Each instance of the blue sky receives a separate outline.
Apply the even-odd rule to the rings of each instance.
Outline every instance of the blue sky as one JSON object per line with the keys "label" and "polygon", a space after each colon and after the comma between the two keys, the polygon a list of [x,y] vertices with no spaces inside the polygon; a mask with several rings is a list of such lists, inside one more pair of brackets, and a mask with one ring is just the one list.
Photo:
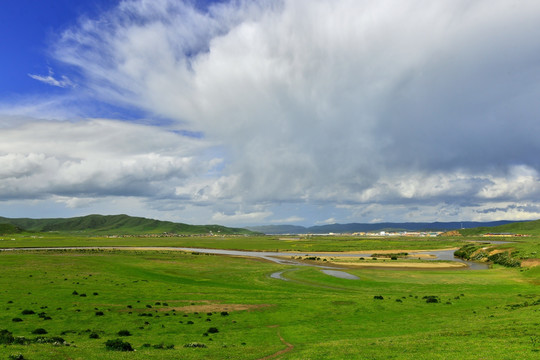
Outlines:
{"label": "blue sky", "polygon": [[120,213],[198,224],[217,223],[238,226],[286,223],[308,225],[341,222],[500,220],[540,219],[539,151],[540,43],[540,4],[536,1],[440,1],[427,4],[421,0],[355,2],[344,0],[175,1],[171,0],[87,1],[8,0],[0,4],[0,211],[2,217],[68,217],[93,213],[110,214]]}

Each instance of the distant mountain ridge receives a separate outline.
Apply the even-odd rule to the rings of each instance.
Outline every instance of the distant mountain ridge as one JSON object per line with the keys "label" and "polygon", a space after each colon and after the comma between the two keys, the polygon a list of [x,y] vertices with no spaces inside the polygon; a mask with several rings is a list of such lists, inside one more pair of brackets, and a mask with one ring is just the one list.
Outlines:
{"label": "distant mountain ridge", "polygon": [[277,225],[255,226],[250,226],[245,228],[253,231],[268,234],[317,234],[340,233],[368,232],[391,231],[445,231],[456,230],[480,227],[491,227],[504,225],[520,221],[512,221],[502,220],[504,221],[480,222],[473,222],[469,221],[457,222],[415,222],[395,223],[391,222],[375,223],[362,223],[334,224],[306,227],[294,225]]}
{"label": "distant mountain ridge", "polygon": [[252,231],[241,228],[232,228],[219,225],[192,225],[167,221],[163,221],[139,217],[134,217],[126,215],[90,215],[86,216],[69,218],[50,218],[42,219],[20,218],[10,218],[0,217],[0,230],[5,230],[5,233],[10,233],[23,231],[44,232],[56,231],[61,232],[74,232],[92,234],[124,234],[128,235],[145,234],[171,233],[180,234],[207,234],[211,232],[215,234],[253,234]]}

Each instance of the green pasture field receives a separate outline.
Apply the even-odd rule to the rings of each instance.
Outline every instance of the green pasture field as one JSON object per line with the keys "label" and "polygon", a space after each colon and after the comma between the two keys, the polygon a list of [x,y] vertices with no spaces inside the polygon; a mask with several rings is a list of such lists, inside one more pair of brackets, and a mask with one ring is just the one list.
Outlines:
{"label": "green pasture field", "polygon": [[[365,269],[348,269],[344,271],[359,276],[358,280],[341,279],[323,274],[317,267],[283,265],[247,258],[160,251],[113,251],[109,250],[41,251],[0,251],[0,359],[68,359],[374,359],[537,359],[540,355],[540,268],[505,268],[497,266],[489,270],[471,271],[465,270],[429,271]],[[35,243],[31,246],[51,241],[47,246],[69,246],[70,238],[18,239],[9,243]],[[120,339],[133,347],[133,352],[107,350],[106,341]],[[208,239],[205,245],[188,243],[193,239],[170,239],[177,246],[216,246],[220,240]],[[274,250],[269,239],[264,245],[251,242],[251,250]],[[84,239],[95,245],[120,245],[116,243],[98,243],[116,239]],[[393,244],[397,249],[407,249],[407,245],[421,246],[417,242]],[[287,281],[269,277],[279,270]],[[144,239],[132,238],[125,241],[141,240],[162,242],[168,239]],[[239,242],[245,249],[252,240],[242,238]],[[348,245],[339,244],[328,250],[345,249]],[[37,329],[44,329],[48,334],[32,334]],[[381,249],[381,242],[365,246]],[[60,337],[65,341],[48,342],[53,337]],[[119,331],[129,331],[130,336],[120,336]],[[183,347],[189,344],[198,344],[206,347]]]}
{"label": "green pasture field", "polygon": [[194,236],[178,237],[117,237],[85,236],[55,233],[44,233],[42,234],[15,234],[0,236],[0,248],[21,247],[55,247],[78,246],[157,246],[164,247],[169,246],[264,251],[326,252],[337,251],[390,250],[394,249],[413,250],[422,250],[460,247],[467,243],[463,238],[426,237],[413,238],[403,237],[364,238],[351,236],[324,236],[305,238],[286,236]]}

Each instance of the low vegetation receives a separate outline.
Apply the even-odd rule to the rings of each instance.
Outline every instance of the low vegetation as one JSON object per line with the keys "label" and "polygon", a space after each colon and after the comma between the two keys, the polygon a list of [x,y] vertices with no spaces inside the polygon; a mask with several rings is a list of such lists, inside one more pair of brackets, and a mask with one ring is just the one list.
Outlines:
{"label": "low vegetation", "polygon": [[[318,267],[285,265],[248,258],[207,255],[163,250],[86,250],[10,251],[0,252],[0,359],[123,359],[259,359],[266,358],[299,359],[391,358],[470,359],[537,359],[540,335],[540,267],[519,267],[495,266],[488,270],[389,270],[373,268],[348,268],[342,270],[357,276],[358,280],[342,279],[326,275]],[[487,257],[490,262],[531,259],[540,239],[533,236],[518,244],[467,243],[467,237],[393,239],[319,238],[285,242],[276,237],[237,237],[117,238],[48,234],[14,234],[16,241],[2,242],[0,246],[16,246],[123,245],[199,246],[259,250],[294,250],[304,255],[307,251],[339,251],[389,250],[362,261],[395,263],[392,258],[400,258],[409,250],[459,247],[463,258]],[[328,265],[316,257],[303,265]],[[269,276],[280,271],[287,282]]]}

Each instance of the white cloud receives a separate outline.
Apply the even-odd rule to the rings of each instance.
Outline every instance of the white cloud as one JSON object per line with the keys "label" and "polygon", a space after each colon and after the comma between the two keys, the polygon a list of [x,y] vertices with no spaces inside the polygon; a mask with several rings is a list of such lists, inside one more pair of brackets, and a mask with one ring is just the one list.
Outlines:
{"label": "white cloud", "polygon": [[[54,133],[54,141],[33,143],[10,136],[0,154],[9,165],[4,169],[21,184],[20,195],[50,193],[69,197],[73,193],[113,193],[160,199],[162,209],[174,207],[167,197],[199,206],[212,206],[215,220],[231,222],[279,221],[288,215],[272,217],[284,203],[294,203],[323,208],[324,215],[309,211],[309,219],[355,220],[448,219],[460,216],[472,216],[485,205],[511,201],[539,204],[540,143],[536,137],[540,130],[538,100],[540,91],[537,55],[540,51],[540,2],[529,0],[514,4],[505,0],[465,2],[448,0],[427,3],[419,0],[395,1],[310,0],[256,1],[233,1],[211,7],[207,12],[199,11],[189,2],[166,0],[152,1],[126,1],[97,19],[85,19],[61,35],[53,50],[57,61],[78,69],[82,77],[81,86],[72,92],[118,106],[134,107],[175,122],[172,126],[204,133],[205,145],[191,139],[187,148],[173,146],[173,136],[151,126],[137,131],[124,124],[108,122],[106,127],[95,121],[69,124],[64,132],[56,122],[28,127],[26,131]],[[44,177],[41,184],[21,178],[26,173],[58,174],[63,180]],[[14,190],[14,183],[2,182],[4,195]],[[154,132],[160,140],[151,141],[144,131]],[[25,151],[8,151],[8,147],[25,145]],[[62,141],[73,149],[56,151]],[[92,138],[87,147],[74,142]],[[159,147],[162,136],[168,148]],[[308,219],[307,211],[296,218]],[[508,215],[523,216],[510,209]]]}
{"label": "white cloud", "polygon": [[245,224],[254,224],[263,222],[272,215],[272,212],[267,211],[259,212],[253,212],[245,213],[238,211],[233,214],[227,214],[220,212],[213,214],[212,219],[215,222],[223,224],[236,224],[240,223]]}
{"label": "white cloud", "polygon": [[322,221],[317,221],[316,223],[317,225],[328,224],[334,224],[338,222],[335,218],[331,217],[332,218],[328,218]]}
{"label": "white cloud", "polygon": [[280,219],[273,220],[270,222],[277,224],[291,224],[303,222],[305,220],[307,220],[305,218],[297,216],[289,216],[291,217]]}
{"label": "white cloud", "polygon": [[3,129],[0,135],[0,199],[56,197],[73,207],[78,201],[61,199],[86,198],[110,196],[174,197],[175,187],[196,180],[214,168],[217,159],[205,154],[208,144],[204,141],[178,135],[165,129],[116,121],[98,119],[74,123],[49,121],[45,122],[27,122],[22,125]]}
{"label": "white cloud", "polygon": [[34,79],[52,86],[63,88],[69,87],[73,87],[74,85],[73,83],[67,76],[63,75],[58,79],[54,77],[54,72],[49,67],[49,74],[46,76],[32,74],[28,74],[28,76]]}

